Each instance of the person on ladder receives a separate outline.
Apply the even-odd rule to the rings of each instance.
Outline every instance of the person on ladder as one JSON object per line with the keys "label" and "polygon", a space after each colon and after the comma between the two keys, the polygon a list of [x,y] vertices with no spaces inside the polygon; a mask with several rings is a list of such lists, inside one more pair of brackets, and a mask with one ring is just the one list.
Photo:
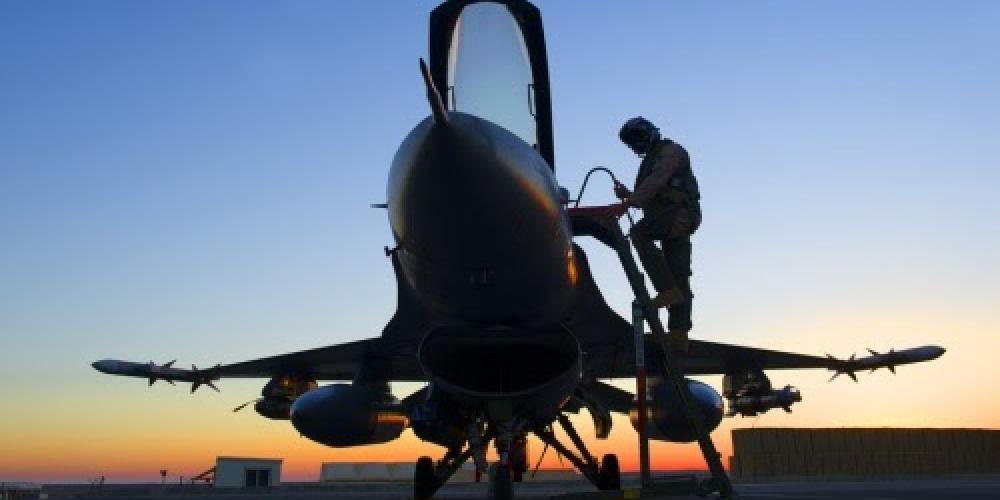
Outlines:
{"label": "person on ladder", "polygon": [[[690,286],[691,266],[691,246],[690,237],[700,225],[702,218],[698,185],[692,170],[688,153],[680,144],[661,136],[659,129],[644,117],[635,117],[625,122],[619,133],[620,140],[642,158],[633,191],[620,183],[615,184],[615,194],[625,205],[641,208],[644,217],[631,228],[630,236],[641,262],[658,294],[651,301],[655,308],[668,308],[668,330],[673,346],[680,350],[687,351],[688,333],[692,327],[691,315],[693,294]],[[655,245],[656,240],[660,242],[661,249]]]}

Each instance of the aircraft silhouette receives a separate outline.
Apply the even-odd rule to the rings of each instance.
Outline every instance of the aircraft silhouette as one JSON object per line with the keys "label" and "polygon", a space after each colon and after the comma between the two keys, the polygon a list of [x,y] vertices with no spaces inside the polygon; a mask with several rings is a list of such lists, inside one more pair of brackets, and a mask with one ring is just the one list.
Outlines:
{"label": "aircraft silhouette", "polygon": [[[599,380],[636,376],[634,326],[609,308],[591,273],[586,255],[573,238],[591,236],[611,245],[618,222],[605,210],[571,210],[566,190],[556,182],[548,67],[540,12],[524,0],[449,0],[430,13],[430,66],[419,61],[431,111],[402,141],[389,172],[385,205],[396,246],[386,250],[397,280],[397,310],[378,337],[199,370],[113,360],[96,361],[93,368],[108,374],[192,383],[192,390],[222,378],[269,378],[258,399],[249,403],[265,418],[288,419],[303,436],[332,447],[388,443],[410,427],[418,437],[448,450],[439,461],[423,456],[416,464],[414,497],[429,498],[466,460],[473,459],[482,472],[487,468],[486,451],[491,442],[500,457],[491,479],[495,498],[510,498],[512,485],[528,468],[524,440],[532,433],[561,452],[599,489],[621,488],[617,456],[592,457],[565,415],[587,407],[600,439],[609,436],[612,412],[631,415],[637,426],[639,402],[646,406],[646,433],[653,439],[687,442],[697,439],[697,426],[676,408],[683,403],[660,369],[651,372],[647,399],[640,402],[631,394]],[[847,360],[692,340],[688,351],[671,353],[683,375],[721,374],[730,415],[752,415],[774,408],[788,409],[802,397],[790,386],[774,391],[764,370],[822,368],[854,377],[854,371],[934,359],[945,351],[933,346]],[[687,379],[687,391],[709,432],[723,417],[723,398],[710,386]],[[389,381],[426,382],[426,387],[401,400],[390,394]],[[642,347],[648,366],[657,367],[665,346],[646,334]],[[552,427],[558,422],[574,442],[576,454],[556,439]],[[317,381],[351,381],[320,386]]]}

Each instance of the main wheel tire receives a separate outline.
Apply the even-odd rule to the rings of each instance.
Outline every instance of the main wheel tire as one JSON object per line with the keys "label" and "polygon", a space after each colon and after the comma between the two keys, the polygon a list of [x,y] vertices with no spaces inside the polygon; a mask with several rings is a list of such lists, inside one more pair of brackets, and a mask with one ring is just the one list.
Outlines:
{"label": "main wheel tire", "polygon": [[434,471],[434,461],[429,457],[423,456],[417,459],[414,476],[414,500],[430,500],[436,490],[436,484],[437,480]]}
{"label": "main wheel tire", "polygon": [[501,465],[496,467],[496,471],[493,476],[492,493],[492,500],[513,500],[513,488],[509,466],[503,466]]}
{"label": "main wheel tire", "polygon": [[621,478],[618,458],[616,454],[605,454],[600,465],[598,474],[601,490],[621,490]]}

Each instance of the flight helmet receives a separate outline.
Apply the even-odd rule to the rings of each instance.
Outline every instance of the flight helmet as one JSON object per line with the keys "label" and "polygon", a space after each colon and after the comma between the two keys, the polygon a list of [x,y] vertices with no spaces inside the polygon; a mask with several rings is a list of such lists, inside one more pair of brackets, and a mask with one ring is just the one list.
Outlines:
{"label": "flight helmet", "polygon": [[621,141],[638,154],[643,155],[647,153],[657,141],[661,138],[659,130],[653,123],[640,116],[627,120],[621,128],[619,134]]}

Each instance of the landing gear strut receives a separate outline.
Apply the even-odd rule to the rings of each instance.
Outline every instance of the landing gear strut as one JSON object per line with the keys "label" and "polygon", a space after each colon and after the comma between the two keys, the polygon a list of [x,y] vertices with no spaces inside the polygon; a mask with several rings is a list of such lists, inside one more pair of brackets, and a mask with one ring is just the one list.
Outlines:
{"label": "landing gear strut", "polygon": [[604,455],[602,462],[598,464],[597,460],[588,450],[568,417],[560,413],[558,421],[579,452],[579,455],[568,448],[559,441],[550,427],[535,430],[535,434],[545,443],[553,448],[567,459],[597,488],[601,490],[614,490],[621,489],[620,471],[617,456],[613,454]]}
{"label": "landing gear strut", "polygon": [[489,481],[489,489],[488,498],[491,500],[511,500],[513,497],[513,486],[510,466],[497,462],[490,468]]}

